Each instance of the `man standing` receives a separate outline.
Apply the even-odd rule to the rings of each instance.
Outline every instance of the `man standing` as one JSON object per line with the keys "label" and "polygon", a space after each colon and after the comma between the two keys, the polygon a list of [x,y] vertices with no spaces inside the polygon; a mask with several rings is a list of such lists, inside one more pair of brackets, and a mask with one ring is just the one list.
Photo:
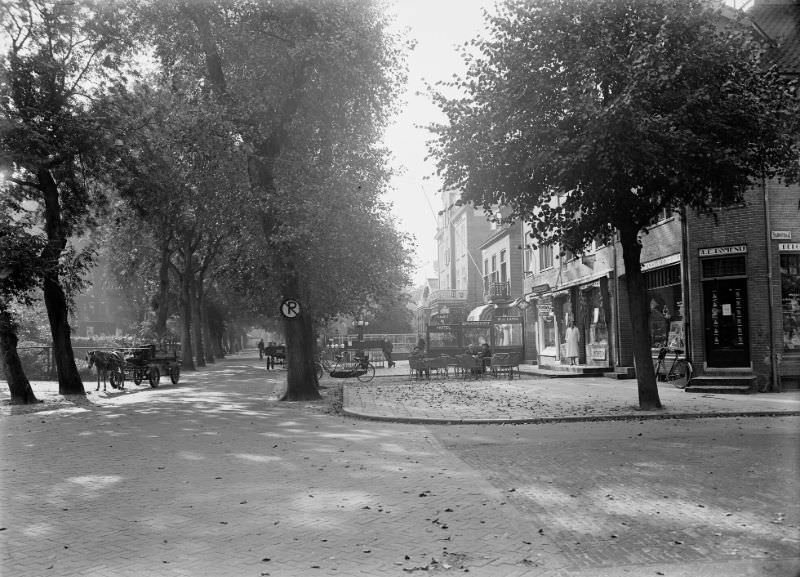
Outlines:
{"label": "man standing", "polygon": [[263,338],[258,342],[259,358],[261,360],[263,360],[264,350],[264,343]]}
{"label": "man standing", "polygon": [[382,351],[385,358],[387,362],[389,368],[396,366],[392,358],[393,345],[391,341],[386,337],[382,342]]}

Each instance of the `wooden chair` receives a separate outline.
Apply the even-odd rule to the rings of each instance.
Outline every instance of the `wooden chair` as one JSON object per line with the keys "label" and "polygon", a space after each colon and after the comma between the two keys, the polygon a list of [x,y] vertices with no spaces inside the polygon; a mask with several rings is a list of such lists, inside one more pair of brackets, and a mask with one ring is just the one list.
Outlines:
{"label": "wooden chair", "polygon": [[460,362],[458,358],[459,354],[455,356],[447,356],[448,362],[448,370],[452,372],[454,376],[459,376],[461,373],[461,367]]}
{"label": "wooden chair", "polygon": [[416,379],[418,380],[424,376],[429,377],[430,372],[424,359],[414,358],[409,358],[410,379],[412,380]]}
{"label": "wooden chair", "polygon": [[508,374],[509,378],[513,378],[513,367],[510,361],[511,353],[495,353],[491,358],[490,368],[493,377],[498,377],[504,374]]}
{"label": "wooden chair", "polygon": [[482,358],[478,358],[465,354],[463,355],[459,355],[460,366],[466,378],[482,378],[485,371]]}
{"label": "wooden chair", "polygon": [[521,378],[520,363],[521,365],[521,353],[516,352],[512,352],[510,355],[509,366],[510,364],[510,375],[513,380],[513,372],[516,367],[517,373],[517,378]]}
{"label": "wooden chair", "polygon": [[435,372],[439,376],[444,376],[446,379],[448,376],[448,357],[445,355],[442,356],[425,359],[425,363],[429,372]]}

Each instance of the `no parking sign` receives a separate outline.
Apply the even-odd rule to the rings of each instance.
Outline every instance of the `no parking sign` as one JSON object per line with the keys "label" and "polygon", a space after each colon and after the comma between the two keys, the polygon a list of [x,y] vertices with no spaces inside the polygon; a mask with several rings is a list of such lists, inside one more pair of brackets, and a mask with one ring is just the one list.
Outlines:
{"label": "no parking sign", "polygon": [[301,307],[299,302],[295,299],[290,298],[284,300],[281,305],[281,313],[285,318],[290,319],[296,318],[301,313]]}

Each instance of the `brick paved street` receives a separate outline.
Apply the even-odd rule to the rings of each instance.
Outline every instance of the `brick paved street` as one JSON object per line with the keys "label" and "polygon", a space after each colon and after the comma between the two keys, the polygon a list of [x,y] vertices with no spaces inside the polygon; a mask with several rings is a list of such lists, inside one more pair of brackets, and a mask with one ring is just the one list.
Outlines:
{"label": "brick paved street", "polygon": [[800,546],[800,527],[797,417],[772,419],[746,418],[570,423],[497,427],[456,426],[436,428],[443,445],[486,476],[514,505],[525,512],[528,522],[540,524],[548,538],[554,538],[567,562],[559,575],[796,575]]}
{"label": "brick paved street", "polygon": [[[798,565],[797,417],[519,425],[448,426],[380,422],[336,415],[327,403],[278,403],[271,399],[284,384],[284,371],[266,373],[257,359],[243,354],[155,389],[131,385],[123,392],[91,393],[86,401],[63,400],[36,386],[45,403],[32,410],[0,405],[1,457],[0,564],[3,576],[134,576],[388,575],[462,573],[481,576],[698,575],[794,575]],[[391,377],[374,381],[387,386]]]}

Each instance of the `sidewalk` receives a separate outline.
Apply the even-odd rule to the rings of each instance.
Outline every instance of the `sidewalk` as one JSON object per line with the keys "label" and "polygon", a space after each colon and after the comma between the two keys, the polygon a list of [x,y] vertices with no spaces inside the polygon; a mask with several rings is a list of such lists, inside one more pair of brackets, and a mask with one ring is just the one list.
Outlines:
{"label": "sidewalk", "polygon": [[686,393],[669,385],[659,385],[659,396],[664,408],[659,411],[646,412],[639,409],[636,380],[616,380],[599,377],[543,377],[532,374],[535,367],[528,365],[521,366],[522,377],[511,380],[486,377],[474,381],[451,377],[427,380],[410,380],[407,362],[401,362],[392,369],[377,369],[376,379],[369,383],[360,383],[352,379],[344,381],[343,410],[348,415],[396,422],[447,423],[529,423],[555,421],[586,421],[665,418],[693,418],[715,416],[800,415],[800,391],[739,395]]}

